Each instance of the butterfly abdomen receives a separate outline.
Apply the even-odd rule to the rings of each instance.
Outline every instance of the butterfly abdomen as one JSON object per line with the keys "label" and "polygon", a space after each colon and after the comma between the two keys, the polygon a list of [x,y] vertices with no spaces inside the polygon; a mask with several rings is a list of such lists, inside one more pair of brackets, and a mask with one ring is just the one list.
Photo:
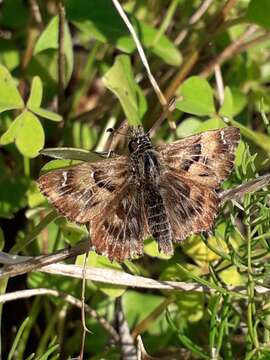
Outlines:
{"label": "butterfly abdomen", "polygon": [[159,250],[166,254],[170,254],[173,253],[172,237],[172,233],[166,210],[164,204],[163,199],[158,189],[151,185],[148,185],[145,190],[145,198],[147,218],[148,226],[151,234],[158,243]]}

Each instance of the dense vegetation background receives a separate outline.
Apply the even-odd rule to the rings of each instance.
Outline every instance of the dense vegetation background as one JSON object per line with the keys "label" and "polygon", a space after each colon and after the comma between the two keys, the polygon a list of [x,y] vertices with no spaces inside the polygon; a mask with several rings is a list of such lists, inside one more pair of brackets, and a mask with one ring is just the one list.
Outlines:
{"label": "dense vegetation background", "polygon": [[[76,226],[57,216],[38,190],[35,181],[47,159],[38,154],[45,147],[73,147],[88,150],[106,151],[109,147],[107,128],[117,126],[126,118],[130,124],[142,123],[147,130],[155,124],[161,113],[161,107],[149,80],[131,35],[110,0],[47,0],[3,0],[0,5],[0,228],[0,248],[7,253],[34,256],[51,253],[68,246],[74,246],[88,235],[86,228]],[[269,192],[265,189],[245,196],[243,200],[229,202],[222,208],[211,237],[193,236],[177,247],[171,259],[159,253],[152,239],[145,240],[145,257],[120,265],[90,252],[88,265],[125,272],[153,279],[202,283],[213,291],[207,292],[132,288],[87,281],[85,293],[86,302],[94,311],[86,313],[86,325],[92,332],[86,335],[84,357],[94,359],[113,359],[126,358],[127,349],[119,344],[122,335],[135,338],[139,335],[147,353],[161,359],[270,359],[270,304],[267,289],[269,285]],[[168,100],[175,94],[178,98],[175,111],[171,115],[177,130],[171,130],[166,120],[154,131],[153,142],[161,144],[206,130],[219,128],[231,124],[240,127],[242,139],[237,151],[235,171],[223,187],[230,188],[269,171],[270,135],[269,117],[270,107],[270,0],[129,0],[121,2],[145,50],[153,74]],[[81,351],[82,323],[80,310],[67,298],[63,299],[63,292],[81,300],[81,279],[33,272],[12,278],[0,280],[1,293],[43,288],[58,290],[53,294],[22,298],[17,292],[9,303],[1,304],[1,353],[3,359],[66,359],[78,356]],[[61,152],[60,157],[79,159],[81,152]],[[46,170],[62,166],[64,160],[53,160],[46,165]],[[67,262],[83,264],[82,256]],[[116,143],[117,151],[125,151],[121,141]],[[126,323],[119,324],[119,314],[124,316]],[[264,292],[259,292],[258,285],[264,285]],[[226,285],[242,286],[241,290]],[[95,317],[103,316],[103,322]]]}

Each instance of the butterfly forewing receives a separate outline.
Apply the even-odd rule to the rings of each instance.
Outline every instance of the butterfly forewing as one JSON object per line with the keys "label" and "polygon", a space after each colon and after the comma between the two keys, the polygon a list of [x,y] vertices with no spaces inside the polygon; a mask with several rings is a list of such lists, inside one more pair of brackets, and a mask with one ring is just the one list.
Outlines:
{"label": "butterfly forewing", "polygon": [[213,222],[218,210],[219,201],[216,192],[222,182],[229,176],[233,168],[235,153],[240,137],[239,129],[232,127],[228,127],[219,130],[209,131],[177,141],[164,147],[161,151],[161,155],[167,168],[162,180],[165,203],[167,208],[175,242],[185,239],[190,234],[209,230],[212,226]]}
{"label": "butterfly forewing", "polygon": [[165,163],[170,167],[182,175],[200,184],[204,184],[209,187],[216,188],[229,176],[233,168],[235,155],[235,150],[238,144],[240,137],[239,129],[232,127],[229,127],[218,130],[208,131],[180,140],[176,141],[166,146],[160,151]]}
{"label": "butterfly forewing", "polygon": [[127,181],[128,172],[127,171],[127,160],[125,156],[93,163],[85,163],[62,169],[52,171],[41,176],[38,180],[38,184],[41,191],[58,210],[59,212],[70,220],[79,223],[87,223],[101,213],[105,206],[108,206],[120,192],[123,186]]}

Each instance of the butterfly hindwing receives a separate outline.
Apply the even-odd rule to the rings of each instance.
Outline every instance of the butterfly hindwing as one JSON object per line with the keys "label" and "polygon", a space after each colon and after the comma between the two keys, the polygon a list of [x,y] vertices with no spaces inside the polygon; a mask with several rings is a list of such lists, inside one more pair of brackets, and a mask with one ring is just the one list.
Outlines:
{"label": "butterfly hindwing", "polygon": [[163,186],[162,191],[167,212],[173,235],[173,241],[178,242],[185,239],[188,235],[200,233],[200,232],[209,230],[212,226],[213,222],[218,210],[219,201],[216,193],[210,188],[204,185],[195,183],[191,179],[181,178],[180,175],[173,171],[167,171],[163,177]]}
{"label": "butterfly hindwing", "polygon": [[143,251],[143,238],[147,235],[148,231],[146,224],[142,192],[133,190],[135,190],[131,181],[115,201],[109,205],[111,206],[104,209],[90,224],[91,243],[97,252],[107,256],[111,259],[121,262],[127,259],[142,255]]}

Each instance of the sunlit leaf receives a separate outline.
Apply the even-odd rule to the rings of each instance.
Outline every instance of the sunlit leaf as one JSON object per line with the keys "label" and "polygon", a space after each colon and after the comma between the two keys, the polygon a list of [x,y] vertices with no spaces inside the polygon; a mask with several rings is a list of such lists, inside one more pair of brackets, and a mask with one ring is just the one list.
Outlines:
{"label": "sunlit leaf", "polygon": [[249,21],[264,27],[269,30],[270,28],[270,22],[269,18],[270,8],[270,4],[269,0],[251,0],[247,9],[247,18]]}
{"label": "sunlit leaf", "polygon": [[177,95],[181,98],[176,101],[176,108],[180,110],[191,114],[203,116],[208,115],[210,116],[215,114],[215,108],[212,88],[206,80],[197,76],[192,76],[185,81],[177,92]]}
{"label": "sunlit leaf", "polygon": [[136,83],[133,75],[131,66],[130,59],[127,55],[121,55],[116,58],[114,65],[111,68],[105,75],[103,79],[105,86],[111,90],[118,98],[121,104],[129,122],[132,125],[139,125],[142,117],[146,110],[146,101],[142,92],[139,87]]}
{"label": "sunlit leaf", "polygon": [[43,127],[37,117],[29,111],[26,111],[21,114],[20,119],[20,127],[17,131],[15,142],[20,152],[24,155],[31,158],[35,157],[39,155],[39,151],[43,148],[45,139]]}
{"label": "sunlit leaf", "polygon": [[12,77],[9,72],[4,66],[0,64],[0,112],[13,109],[20,109],[24,107],[24,103],[22,98],[16,87],[15,83]]}
{"label": "sunlit leaf", "polygon": [[[34,55],[36,55],[47,50],[52,49],[58,49],[58,38],[59,18],[58,16],[54,16],[40,36],[35,46]],[[65,60],[66,67],[65,71],[66,77],[66,82],[68,82],[71,76],[73,69],[74,62],[73,55],[73,50],[72,41],[68,25],[69,24],[65,23],[64,32],[64,53],[66,61]]]}
{"label": "sunlit leaf", "polygon": [[42,99],[43,91],[43,86],[40,77],[36,76],[35,76],[32,81],[30,93],[30,95],[27,102],[27,108],[31,110],[36,107],[40,107]]}
{"label": "sunlit leaf", "polygon": [[32,106],[31,109],[32,112],[41,117],[44,118],[57,122],[61,121],[63,119],[61,115],[58,114],[48,110],[38,107]]}

